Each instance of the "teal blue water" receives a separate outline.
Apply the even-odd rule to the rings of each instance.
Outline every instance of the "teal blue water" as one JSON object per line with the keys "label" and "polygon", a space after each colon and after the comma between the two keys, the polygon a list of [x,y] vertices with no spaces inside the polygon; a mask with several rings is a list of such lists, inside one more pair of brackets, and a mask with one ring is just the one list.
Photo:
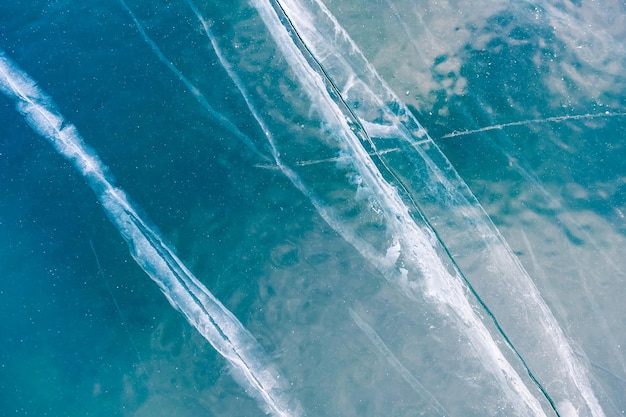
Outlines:
{"label": "teal blue water", "polygon": [[[234,1],[229,3],[174,1],[51,2],[19,0],[0,4],[0,57],[13,72],[0,74],[0,130],[0,416],[238,416],[283,415],[330,416],[581,416],[622,415],[626,410],[626,337],[623,302],[626,292],[626,146],[625,7],[621,1],[487,2],[335,1]],[[170,303],[160,289],[160,272],[151,275],[143,253],[119,224],[89,177],[38,131],[16,89],[16,74],[27,74],[54,103],[65,127],[71,123],[106,168],[106,179],[126,192],[141,218],[162,237],[153,247],[169,247],[261,346],[233,342],[235,351],[252,352],[253,362],[282,386],[275,394],[290,410],[282,414],[242,376],[237,364],[214,348],[215,339],[193,326],[183,313],[193,305]],[[39,109],[53,106],[42,98]]]}

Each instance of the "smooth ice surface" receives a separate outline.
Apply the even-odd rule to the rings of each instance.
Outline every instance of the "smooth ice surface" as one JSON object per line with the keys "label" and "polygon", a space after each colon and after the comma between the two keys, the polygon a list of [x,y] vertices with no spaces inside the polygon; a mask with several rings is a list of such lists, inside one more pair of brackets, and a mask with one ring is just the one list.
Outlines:
{"label": "smooth ice surface", "polygon": [[21,2],[1,4],[0,111],[0,242],[1,303],[3,344],[0,348],[0,415],[238,416],[273,415],[342,416],[617,416],[626,412],[626,373],[624,317],[626,178],[624,159],[626,9],[620,1],[476,2],[436,1],[253,0],[224,3],[195,1]]}

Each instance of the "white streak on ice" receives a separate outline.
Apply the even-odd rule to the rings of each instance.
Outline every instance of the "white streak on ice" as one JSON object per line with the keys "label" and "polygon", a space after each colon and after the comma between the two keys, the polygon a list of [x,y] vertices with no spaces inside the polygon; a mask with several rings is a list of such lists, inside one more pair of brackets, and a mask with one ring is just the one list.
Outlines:
{"label": "white streak on ice", "polygon": [[240,382],[261,400],[261,405],[274,415],[284,417],[301,415],[300,407],[285,396],[279,372],[263,357],[262,348],[232,313],[222,305],[202,283],[188,270],[154,228],[150,227],[145,220],[140,217],[123,190],[113,185],[106,174],[107,169],[95,152],[87,147],[74,125],[66,123],[49,96],[39,89],[35,82],[0,51],[0,90],[15,101],[16,107],[35,131],[47,139],[62,156],[72,163],[89,184],[102,204],[107,215],[129,245],[131,254],[137,263],[157,284],[172,306],[182,313],[186,318],[230,364],[236,375],[242,377]]}
{"label": "white streak on ice", "polygon": [[357,325],[391,365],[412,388],[417,393],[422,396],[426,396],[433,405],[436,411],[442,416],[446,416],[450,415],[441,404],[423,384],[409,372],[406,368],[391,351],[372,327],[352,309],[348,309],[353,320]]}
{"label": "white streak on ice", "polygon": [[263,159],[268,160],[268,157],[260,152],[250,137],[245,134],[225,116],[213,108],[202,93],[163,53],[155,42],[149,36],[146,32],[143,26],[129,7],[124,0],[119,0],[122,6],[130,16],[141,36],[150,47],[153,52],[157,57],[186,87],[192,94],[201,106],[224,127],[232,133],[238,138],[252,151]]}
{"label": "white streak on ice", "polygon": [[[432,230],[418,227],[395,188],[386,181],[353,131],[344,113],[330,95],[327,83],[317,71],[311,67],[279,18],[274,7],[267,0],[251,0],[293,71],[301,80],[302,87],[320,111],[328,125],[336,128],[337,139],[347,146],[353,157],[353,164],[379,203],[394,237],[394,243],[406,258],[425,278],[426,296],[440,305],[449,308],[458,320],[459,328],[466,329],[465,333],[488,371],[497,378],[510,401],[518,406],[519,410],[530,416],[545,416],[543,409],[503,354],[465,296],[465,289],[458,276],[450,274],[436,251],[437,239]],[[387,254],[381,254],[365,241],[349,231],[334,214],[332,208],[325,206],[297,176],[295,172],[286,173],[295,185],[309,197],[320,214],[345,240],[351,244],[391,282],[399,286],[410,299],[419,300],[424,294],[421,285],[407,280],[406,271],[389,264]],[[291,6],[287,10],[289,17],[294,17],[312,31],[313,24],[308,11]]]}
{"label": "white streak on ice", "polygon": [[[517,305],[534,318],[533,325],[541,324],[538,329],[540,333],[535,339],[540,345],[535,347],[537,355],[550,355],[555,376],[562,378],[567,387],[558,393],[561,398],[576,397],[579,405],[587,408],[591,416],[602,417],[604,413],[593,390],[586,369],[576,358],[567,338],[530,277],[478,202],[452,168],[447,169],[454,174],[446,173],[429,158],[424,156],[426,165],[431,169],[432,181],[437,181],[442,187],[441,199],[458,209],[468,224],[474,224],[476,236],[482,236],[489,252],[489,259],[499,271],[494,277],[505,289],[513,291],[509,295]],[[329,66],[347,80],[348,85],[361,87],[361,98],[365,97],[373,108],[386,108],[384,101],[388,100],[400,108],[403,119],[399,123],[407,122],[413,132],[427,141],[432,141],[410,112],[381,78],[354,42],[332,14],[320,0],[309,0],[331,24],[323,33],[324,22],[314,20],[314,15],[301,0],[266,0],[260,5],[261,0],[251,0],[258,10],[261,6],[271,11],[272,6],[266,3],[271,1],[284,11],[296,28],[303,41],[320,60],[331,58]],[[406,236],[407,240],[403,246],[403,253],[408,247],[410,251],[418,246],[411,246],[415,227],[409,215],[405,221],[404,214],[406,207],[399,197],[387,193],[383,184],[378,190],[370,180],[385,182],[378,173],[368,179],[364,171],[363,178],[376,195],[386,200],[381,206],[389,208],[388,213],[391,219],[400,219],[398,234]],[[359,141],[353,141],[355,163],[365,164],[359,170],[376,169],[372,161],[362,150]],[[295,62],[296,73],[314,86],[313,97],[325,91],[313,82],[316,75],[302,71],[302,65]],[[277,21],[265,22],[287,57],[297,51],[285,52],[287,40],[274,34]],[[417,152],[423,154],[408,129],[399,126],[400,138],[414,146]],[[352,56],[358,69],[371,83],[379,85],[375,95],[369,83],[360,81],[347,57]],[[610,117],[623,115],[617,112],[605,116],[597,115],[572,116],[568,118]],[[348,126],[343,125],[343,130],[347,139],[352,140]],[[524,392],[521,398],[531,404],[530,393]],[[447,294],[441,302],[452,303],[452,294]],[[461,187],[466,188],[467,199],[457,190]],[[434,289],[433,296],[443,296],[439,290]],[[324,103],[320,108],[333,108],[330,103]],[[339,51],[337,45],[345,43],[345,49]],[[338,116],[337,126],[345,120]],[[260,12],[265,21],[266,11]],[[431,146],[439,152],[433,142]],[[393,113],[388,118],[393,121]],[[431,280],[433,286],[437,281]]]}
{"label": "white streak on ice", "polygon": [[531,119],[493,125],[471,130],[455,131],[442,136],[442,139],[450,138],[480,133],[492,130],[503,129],[516,126],[526,126],[536,124],[561,122],[571,120],[581,120],[598,118],[621,117],[626,116],[626,112],[613,112],[607,111],[600,113],[592,113],[573,115],[569,115],[550,117],[539,119]]}
{"label": "white streak on ice", "polygon": [[[209,38],[219,60],[221,64],[228,74],[240,92],[247,104],[251,113],[266,136],[269,145],[271,149],[273,158],[277,168],[291,181],[294,186],[308,198],[322,218],[334,229],[341,232],[344,228],[332,208],[325,206],[320,198],[314,192],[300,177],[293,169],[283,163],[274,138],[265,121],[258,111],[255,104],[247,90],[230,63],[226,59],[222,53],[220,48],[205,20],[191,1],[187,1],[198,18],[202,22],[206,34]],[[367,242],[361,241],[349,240],[345,232],[341,235],[354,246],[363,254],[368,254],[368,259],[375,257],[376,252]]]}

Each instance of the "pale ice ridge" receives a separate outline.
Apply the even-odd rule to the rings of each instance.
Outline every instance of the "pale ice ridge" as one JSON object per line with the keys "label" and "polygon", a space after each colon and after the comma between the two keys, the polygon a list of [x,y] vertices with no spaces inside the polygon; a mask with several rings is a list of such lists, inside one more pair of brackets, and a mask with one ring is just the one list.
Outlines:
{"label": "pale ice ridge", "polygon": [[[301,81],[302,87],[322,114],[327,125],[333,127],[336,141],[353,155],[352,162],[366,187],[383,211],[385,220],[394,242],[385,254],[381,253],[353,233],[347,225],[332,215],[333,210],[317,198],[313,203],[325,220],[379,270],[391,282],[399,286],[408,297],[415,300],[425,296],[440,306],[442,314],[452,313],[479,356],[485,368],[499,380],[501,388],[512,403],[517,405],[518,411],[530,416],[545,415],[539,403],[524,384],[521,378],[506,359],[465,296],[464,285],[457,272],[451,274],[435,249],[439,243],[433,231],[425,227],[421,228],[416,224],[395,188],[386,181],[360,142],[364,132],[359,132],[358,120],[352,120],[331,96],[332,92],[320,73],[314,69],[282,23],[277,13],[282,7],[262,0],[251,0],[287,61]],[[414,273],[424,275],[423,282],[409,280],[407,270],[400,265],[399,258],[401,252],[404,263],[409,264]],[[307,12],[297,14],[301,18]]]}
{"label": "pale ice ridge", "polygon": [[[508,159],[510,165],[536,188],[548,204],[555,217],[554,223],[565,233],[582,236],[586,244],[594,248],[598,255],[604,259],[604,263],[612,268],[614,274],[624,276],[624,272],[607,253],[596,239],[563,205],[544,185],[540,178],[532,170],[521,156],[512,154],[501,142],[490,138],[492,145]],[[517,126],[531,126],[536,124],[559,123],[570,121],[583,121],[600,118],[623,118],[626,114],[625,112],[607,111],[597,113],[590,113],[556,116],[552,117],[529,119],[506,123],[489,125],[478,129],[458,131],[442,136],[442,138],[450,138],[486,132],[493,130],[501,130]],[[594,316],[593,320],[603,332],[607,341],[606,346],[610,348],[621,366],[622,370],[626,370],[626,366],[623,355],[606,319],[602,314],[598,314],[599,306],[596,294],[588,290],[589,275],[584,272],[585,268],[582,266],[576,269],[586,298]],[[569,262],[576,264],[580,262],[570,249],[568,253],[571,259]],[[565,234],[562,238],[567,247],[572,246]],[[506,132],[500,132],[500,136],[507,140]],[[580,356],[575,354],[579,361],[585,362]],[[548,285],[544,278],[543,285]]]}
{"label": "pale ice ridge", "polygon": [[510,127],[523,126],[546,123],[556,123],[571,120],[581,120],[599,118],[622,117],[626,116],[626,112],[616,112],[607,111],[603,112],[568,115],[548,117],[544,118],[530,119],[492,125],[470,130],[454,131],[440,137],[443,139],[469,135],[495,130],[505,129]]}
{"label": "pale ice ridge", "polygon": [[253,152],[265,160],[269,159],[255,145],[252,139],[241,131],[238,127],[222,114],[213,108],[202,93],[163,53],[158,46],[147,33],[143,26],[129,7],[124,0],[119,0],[123,8],[130,16],[138,31],[143,39],[148,45],[157,57],[185,86],[203,108],[224,127],[232,133],[246,146]]}
{"label": "pale ice ridge", "polygon": [[256,106],[247,92],[242,81],[234,70],[232,64],[226,60],[216,39],[211,30],[207,21],[203,17],[200,12],[191,0],[186,0],[189,6],[200,22],[203,28],[205,34],[209,40],[214,51],[220,63],[239,91],[250,111],[264,133],[271,142],[271,135],[267,126],[263,119],[260,116]]}
{"label": "pale ice ridge", "polygon": [[[494,139],[489,139],[495,148],[507,158],[511,166],[532,184],[533,184],[548,204],[555,217],[555,222],[565,233],[583,236],[586,244],[590,245],[604,260],[605,265],[610,266],[616,275],[624,276],[624,272],[607,253],[592,235],[563,205],[552,192],[548,191],[540,179],[530,168],[523,158],[518,155],[513,155],[505,149],[507,148]],[[451,138],[497,130],[501,130],[517,126],[531,126],[536,124],[559,123],[570,121],[583,121],[600,118],[621,118],[626,116],[625,112],[605,111],[598,113],[590,113],[558,116],[523,120],[499,124],[494,124],[477,129],[458,131],[442,136],[442,138]],[[598,314],[599,306],[597,295],[588,289],[589,274],[582,272],[586,269],[582,265],[577,270],[587,301],[595,317],[593,319],[602,330],[610,348],[621,366],[622,370],[626,372],[626,365],[623,355],[606,319],[602,314]],[[579,261],[570,249],[569,254],[572,263],[578,263]],[[567,236],[562,237],[566,246],[571,246]],[[501,132],[502,137],[507,137],[505,132]],[[545,278],[542,285],[547,285]]]}
{"label": "pale ice ridge", "polygon": [[353,320],[371,342],[381,353],[390,364],[413,389],[421,396],[427,397],[432,404],[436,412],[441,416],[450,416],[443,406],[433,395],[416,377],[412,375],[387,346],[381,338],[371,326],[353,309],[349,309],[349,313]]}
{"label": "pale ice ridge", "polygon": [[[240,92],[248,106],[251,113],[266,136],[276,166],[290,181],[298,190],[304,194],[313,205],[318,213],[325,221],[328,224],[350,243],[369,259],[377,259],[377,251],[365,241],[356,239],[350,235],[344,226],[333,208],[324,204],[322,199],[312,190],[294,170],[285,164],[281,157],[276,141],[265,120],[257,109],[256,105],[231,63],[227,61],[222,52],[220,47],[209,28],[205,20],[195,6],[190,2],[188,3],[198,18],[202,22],[206,34],[209,38],[217,56],[221,64],[230,77],[233,82]],[[320,163],[325,161],[309,161],[312,163]],[[382,268],[379,262],[377,265],[378,269]],[[305,162],[303,166],[310,165]],[[338,160],[343,157],[337,157]]]}
{"label": "pale ice ridge", "polygon": [[[463,218],[471,220],[467,223],[473,225],[475,238],[483,240],[490,265],[500,271],[496,274],[505,294],[511,289],[511,299],[537,319],[531,324],[544,323],[539,329],[533,329],[538,345],[537,349],[551,352],[554,360],[553,371],[559,373],[569,388],[559,393],[559,398],[566,398],[578,391],[583,399],[582,403],[593,416],[604,416],[603,412],[594,393],[585,368],[575,356],[563,331],[542,298],[534,283],[499,232],[470,191],[433,142],[431,146],[446,166],[444,172],[425,153],[419,146],[413,147],[431,171],[433,192],[449,207],[454,207]],[[348,58],[353,58],[357,66],[364,74],[370,84],[378,84],[375,95],[371,85],[361,91],[362,97],[369,100],[369,107],[359,102],[360,108],[367,109],[357,115],[363,120],[379,115],[368,111],[381,105],[381,101],[393,102],[400,111],[397,123],[408,123],[409,128],[399,130],[404,133],[415,132],[410,126],[420,126],[408,110],[380,77],[349,36],[322,2],[318,0],[306,2],[315,6],[304,6],[305,2],[297,0],[281,0],[280,7],[285,11],[296,28],[298,35],[321,62],[327,61],[334,81],[342,91],[341,78],[351,86],[366,85],[358,77]],[[330,23],[315,18],[311,8],[318,8]],[[400,134],[400,138],[414,145],[415,139]],[[336,48],[345,41],[345,49],[340,51]],[[418,135],[429,137],[426,133],[418,129]],[[394,119],[388,116],[384,120]]]}
{"label": "pale ice ridge", "polygon": [[291,401],[283,391],[283,382],[278,371],[265,358],[261,347],[252,336],[229,310],[225,308],[195,276],[188,270],[154,228],[150,227],[137,213],[124,191],[114,186],[108,178],[106,167],[94,152],[88,148],[75,127],[66,123],[49,96],[44,93],[29,76],[20,69],[0,50],[0,90],[15,101],[16,107],[36,132],[48,139],[60,155],[70,161],[85,178],[103,205],[106,213],[129,245],[131,254],[140,267],[155,281],[172,306],[181,312],[186,318],[230,364],[238,381],[258,399],[265,410],[276,416],[299,416],[301,412],[297,403]]}
{"label": "pale ice ridge", "polygon": [[[414,136],[423,141],[432,141],[424,129],[404,104],[387,85],[335,17],[321,1],[315,0],[306,1],[311,7],[304,6],[304,2],[297,0],[286,0],[279,2],[301,37],[318,61],[327,68],[331,68],[332,78],[347,102],[358,104],[357,114],[362,122],[368,122],[378,125],[394,126],[400,131],[399,136],[415,145]],[[318,8],[321,14],[330,24],[321,21],[313,11],[312,8]],[[351,59],[357,59],[361,77],[354,69]],[[349,49],[338,52],[338,47],[342,44]]]}

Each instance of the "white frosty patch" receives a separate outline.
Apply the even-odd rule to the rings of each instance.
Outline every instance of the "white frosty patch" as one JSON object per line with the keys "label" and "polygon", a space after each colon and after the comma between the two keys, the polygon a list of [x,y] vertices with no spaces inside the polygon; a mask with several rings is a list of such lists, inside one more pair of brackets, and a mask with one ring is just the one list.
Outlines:
{"label": "white frosty patch", "polygon": [[387,249],[384,260],[384,265],[388,267],[392,267],[395,264],[399,257],[401,252],[401,246],[399,242],[395,242],[392,246]]}
{"label": "white frosty patch", "polygon": [[576,410],[571,402],[567,400],[565,400],[558,403],[557,408],[559,412],[562,417],[579,417],[577,410]]}

